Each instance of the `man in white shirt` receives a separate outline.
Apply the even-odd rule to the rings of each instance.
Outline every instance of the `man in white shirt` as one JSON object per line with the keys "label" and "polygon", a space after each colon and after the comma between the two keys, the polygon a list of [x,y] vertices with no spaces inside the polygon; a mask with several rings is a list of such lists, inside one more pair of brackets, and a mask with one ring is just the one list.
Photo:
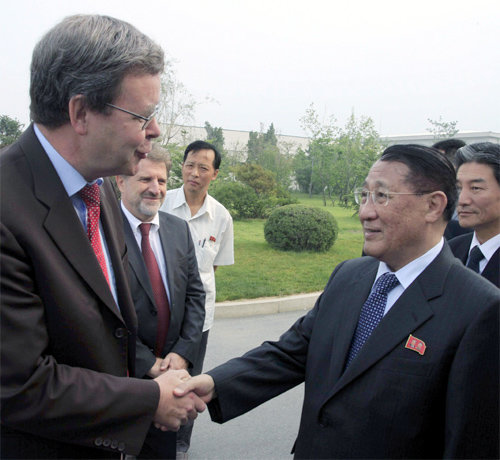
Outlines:
{"label": "man in white shirt", "polygon": [[304,459],[355,458],[499,458],[499,314],[500,290],[461,264],[453,255],[443,238],[444,229],[453,212],[457,194],[454,166],[435,149],[416,145],[396,145],[387,148],[370,170],[362,188],[355,192],[364,235],[364,257],[345,261],[335,269],[314,308],[298,321],[276,341],[268,342],[204,374],[182,383],[175,393],[180,396],[192,390],[205,400],[211,399],[209,409],[213,420],[222,423],[249,411],[268,400],[304,382],[305,386],[300,427],[294,447],[295,458]]}
{"label": "man in white shirt", "polygon": [[457,209],[460,226],[473,229],[474,233],[459,236],[449,241],[450,246],[455,256],[459,258],[465,264],[500,288],[500,262],[499,258],[500,246],[500,146],[487,142],[468,145],[458,150],[456,156],[458,168],[457,173],[457,183],[460,192]]}
{"label": "man in white shirt", "polygon": [[[232,217],[224,206],[208,194],[208,190],[211,183],[217,177],[221,161],[220,152],[210,143],[203,141],[195,141],[185,148],[182,170],[183,186],[177,189],[168,191],[161,210],[179,217],[188,222],[195,247],[197,261],[201,279],[206,293],[205,308],[205,322],[198,356],[193,364],[192,375],[197,375],[201,373],[206,350],[209,331],[213,324],[216,298],[215,271],[219,265],[230,265],[234,263],[233,234],[233,226]],[[178,432],[177,440],[179,457],[189,449],[192,425],[188,424]]]}

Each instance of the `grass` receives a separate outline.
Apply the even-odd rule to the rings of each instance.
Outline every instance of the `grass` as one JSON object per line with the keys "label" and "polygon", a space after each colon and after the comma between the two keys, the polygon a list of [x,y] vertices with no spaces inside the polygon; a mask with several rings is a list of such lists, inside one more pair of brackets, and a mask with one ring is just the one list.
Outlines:
{"label": "grass", "polygon": [[305,205],[319,207],[330,212],[338,222],[339,234],[335,243],[330,250],[324,253],[308,252],[284,252],[273,249],[266,242],[264,236],[264,219],[254,219],[234,222],[235,265],[229,266],[220,266],[216,272],[217,302],[221,301],[273,296],[279,296],[313,292],[322,290],[335,266],[343,260],[360,256],[362,248],[362,237],[361,226],[354,209],[334,207],[327,202],[327,208],[323,206],[322,198],[317,196],[310,198],[305,194],[297,194],[300,203]]}

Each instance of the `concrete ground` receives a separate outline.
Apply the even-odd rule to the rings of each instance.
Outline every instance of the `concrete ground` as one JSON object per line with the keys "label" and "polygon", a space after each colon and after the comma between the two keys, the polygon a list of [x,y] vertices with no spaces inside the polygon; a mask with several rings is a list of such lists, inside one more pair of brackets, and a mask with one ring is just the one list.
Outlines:
{"label": "concrete ground", "polygon": [[[303,395],[303,384],[247,413],[222,425],[211,422],[208,412],[200,414],[194,427],[189,454],[189,460],[214,459],[221,460],[260,459],[279,460],[292,458],[291,451],[298,431]],[[312,307],[319,293],[305,295],[238,302],[224,302],[216,305],[216,320],[210,332],[204,370],[208,370],[259,345],[266,340],[275,340]]]}

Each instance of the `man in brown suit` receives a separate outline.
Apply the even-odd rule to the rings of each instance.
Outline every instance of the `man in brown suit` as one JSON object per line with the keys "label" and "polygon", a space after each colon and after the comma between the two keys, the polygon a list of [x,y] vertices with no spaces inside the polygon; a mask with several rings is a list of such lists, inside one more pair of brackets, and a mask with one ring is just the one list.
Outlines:
{"label": "man in brown suit", "polygon": [[31,68],[31,125],[19,140],[0,154],[1,214],[0,230],[1,304],[1,458],[110,458],[138,454],[151,422],[164,429],[176,430],[205,406],[198,398],[175,398],[171,389],[188,375],[186,371],[172,371],[150,381],[134,378],[135,350],[137,323],[125,272],[127,257],[118,205],[110,183],[101,177],[116,174],[135,174],[140,159],[145,158],[160,131],[154,116],[160,93],[160,74],[163,69],[164,57],[161,48],[128,23],[104,16],[73,16],[66,19],[49,31],[35,47]]}

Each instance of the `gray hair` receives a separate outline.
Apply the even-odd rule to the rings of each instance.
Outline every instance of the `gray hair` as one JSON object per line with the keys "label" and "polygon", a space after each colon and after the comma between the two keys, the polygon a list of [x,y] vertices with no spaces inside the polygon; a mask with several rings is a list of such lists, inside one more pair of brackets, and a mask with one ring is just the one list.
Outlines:
{"label": "gray hair", "polygon": [[152,148],[152,150],[148,153],[147,158],[148,160],[159,163],[162,162],[165,164],[167,170],[167,174],[169,173],[172,165],[171,157],[167,149],[163,147],[158,143],[154,141]]}
{"label": "gray hair", "polygon": [[84,95],[89,108],[102,113],[109,111],[105,104],[113,101],[119,94],[123,78],[129,74],[141,75],[146,74],[155,75],[161,73],[164,67],[164,53],[159,45],[128,23],[108,16],[92,15],[75,15],[66,18],[43,36],[34,49],[31,66],[30,104],[30,113],[32,121],[51,127],[57,127],[69,122],[68,103],[73,96],[80,94]]}

